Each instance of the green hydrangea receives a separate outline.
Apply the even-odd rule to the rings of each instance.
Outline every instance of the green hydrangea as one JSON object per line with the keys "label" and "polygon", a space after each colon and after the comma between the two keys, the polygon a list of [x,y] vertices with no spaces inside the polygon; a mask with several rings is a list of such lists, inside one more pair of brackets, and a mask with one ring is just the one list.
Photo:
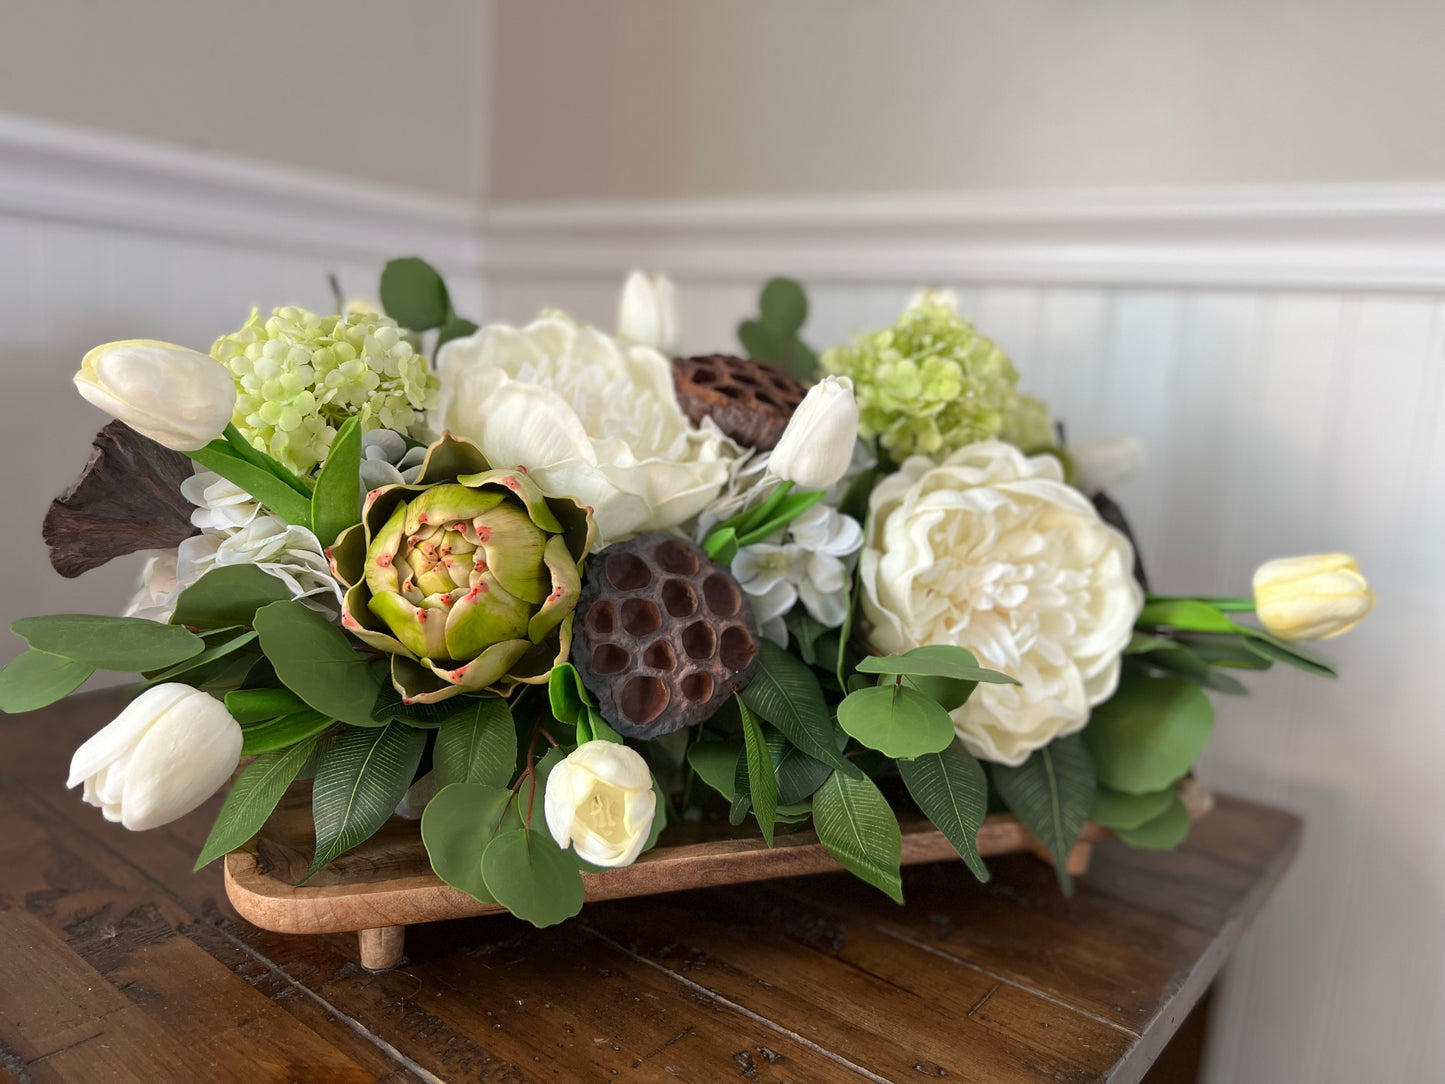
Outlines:
{"label": "green hydrangea", "polygon": [[907,309],[894,327],[856,337],[853,344],[825,350],[820,362],[825,372],[851,377],[860,410],[860,433],[878,438],[883,449],[898,461],[913,453],[941,457],[966,444],[999,436],[1017,401],[1018,372],[997,344],[976,332],[945,297],[925,294]]}
{"label": "green hydrangea", "polygon": [[1035,397],[1026,395],[1017,395],[1006,412],[1003,425],[998,435],[1000,439],[1012,444],[1031,455],[1055,449],[1056,443],[1054,427],[1047,404]]}
{"label": "green hydrangea", "polygon": [[280,307],[264,320],[255,309],[241,330],[217,339],[210,354],[231,369],[239,392],[232,422],[247,439],[298,473],[306,474],[323,461],[339,427],[352,415],[360,416],[363,431],[385,427],[407,435],[420,421],[420,413],[435,406],[440,383],[395,321],[370,312],[323,316],[297,307]]}

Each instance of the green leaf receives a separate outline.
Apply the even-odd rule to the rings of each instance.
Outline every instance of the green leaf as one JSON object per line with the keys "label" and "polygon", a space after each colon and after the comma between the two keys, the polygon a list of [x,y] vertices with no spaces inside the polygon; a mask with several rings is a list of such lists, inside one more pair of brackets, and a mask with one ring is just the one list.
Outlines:
{"label": "green leaf", "polygon": [[284,750],[264,753],[249,765],[233,783],[194,867],[198,871],[218,857],[243,845],[258,832],[309,758],[316,743],[311,739]]}
{"label": "green leaf", "polygon": [[440,274],[422,259],[414,257],[392,259],[385,266],[380,281],[380,298],[387,315],[394,319],[404,328],[419,332],[440,326],[447,320],[451,307],[446,287]]}
{"label": "green leaf", "polygon": [[1123,654],[1127,655],[1142,654],[1154,651],[1172,649],[1176,644],[1175,640],[1146,634],[1135,631],[1131,636],[1130,642],[1125,648]]}
{"label": "green leaf", "polygon": [[256,612],[254,619],[261,646],[281,682],[300,696],[311,708],[356,727],[375,728],[379,725],[371,712],[377,700],[378,683],[369,671],[365,659],[354,649],[352,641],[322,615],[295,601],[273,602]]}
{"label": "green leaf", "polygon": [[953,645],[937,644],[920,646],[902,655],[880,656],[868,656],[858,662],[857,671],[865,673],[946,678],[961,682],[1006,684],[1019,685],[1018,680],[1001,672],[978,666],[975,657],[965,649]]}
{"label": "green leaf", "polygon": [[259,689],[240,689],[226,694],[224,701],[226,708],[237,722],[243,726],[267,721],[285,715],[307,710],[307,704],[291,690],[282,688],[263,688]]}
{"label": "green leaf", "polygon": [[359,417],[353,416],[344,423],[331,444],[318,476],[311,503],[311,529],[324,549],[332,546],[343,531],[361,521],[361,505],[359,471],[361,460],[362,436]]}
{"label": "green leaf", "polygon": [[842,729],[859,742],[892,758],[903,758],[941,752],[954,740],[955,732],[950,714],[936,702],[914,689],[891,682],[851,693],[838,705],[837,718]]}
{"label": "green leaf", "polygon": [[317,736],[334,724],[334,720],[321,713],[307,709],[296,713],[283,716],[272,721],[243,727],[242,755],[251,755],[283,749]]}
{"label": "green leaf", "polygon": [[1151,677],[1128,673],[1111,699],[1095,708],[1083,736],[1094,761],[1099,781],[1112,789],[1132,794],[1144,794],[1165,789],[1185,774],[1209,742],[1215,711],[1205,693],[1192,682],[1176,677]]}
{"label": "green leaf", "polygon": [[865,777],[850,777],[835,771],[813,796],[813,822],[820,841],[839,863],[862,879],[880,889],[899,903],[903,902],[901,882],[901,833],[894,814],[873,782]]}
{"label": "green leaf", "polygon": [[1177,798],[1175,787],[1170,787],[1159,791],[1138,795],[1132,795],[1100,785],[1097,789],[1089,819],[1103,827],[1115,830],[1132,830],[1163,814]]}
{"label": "green leaf", "polygon": [[1242,634],[1219,634],[1193,633],[1179,635],[1178,640],[1190,648],[1202,659],[1214,666],[1259,671],[1271,669],[1274,661],[1263,657],[1251,650]]}
{"label": "green leaf", "polygon": [[699,741],[688,748],[686,756],[688,763],[696,774],[709,786],[731,801],[736,798],[735,774],[744,745],[743,741],[735,739],[716,741]]}
{"label": "green leaf", "polygon": [[306,482],[268,454],[257,448],[247,440],[233,424],[228,423],[223,432],[223,439],[228,449],[235,456],[273,475],[288,485],[303,497],[309,498],[311,491]]}
{"label": "green leaf", "polygon": [[257,638],[257,634],[251,630],[246,630],[236,635],[219,639],[213,644],[208,644],[201,653],[168,668],[148,675],[148,683],[155,684],[170,681],[228,656],[248,645]]}
{"label": "green leaf", "polygon": [[271,472],[239,457],[224,440],[216,440],[200,449],[184,452],[187,456],[207,469],[234,483],[286,522],[309,529],[311,524],[311,500]]}
{"label": "green leaf", "polygon": [[0,712],[21,713],[44,707],[67,696],[85,682],[94,672],[94,667],[62,656],[31,649],[14,658],[0,673]]}
{"label": "green leaf", "polygon": [[987,813],[988,799],[988,782],[983,768],[956,738],[944,751],[898,761],[900,773],[910,794],[923,812],[956,849],[969,868],[981,882],[987,882],[991,876],[977,849],[977,834]]}
{"label": "green leaf", "polygon": [[1244,644],[1263,659],[1282,662],[1317,676],[1336,678],[1338,674],[1326,660],[1295,644],[1281,639],[1261,630],[1247,629]]}
{"label": "green leaf", "polygon": [[739,324],[737,331],[738,339],[748,357],[753,360],[775,365],[779,365],[785,358],[790,335],[760,321],[749,320]]}
{"label": "green leaf", "polygon": [[999,764],[990,764],[992,782],[1007,806],[1051,854],[1060,886],[1066,896],[1073,894],[1072,880],[1067,870],[1068,857],[1089,815],[1096,787],[1095,770],[1082,738],[1076,734],[1058,739],[1031,754],[1024,763],[1016,767]]}
{"label": "green leaf", "polygon": [[771,727],[765,727],[766,740],[775,766],[775,773],[778,783],[778,801],[780,807],[796,805],[810,797],[822,784],[833,770],[831,766],[808,755],[789,742],[781,732]]}
{"label": "green leaf", "polygon": [[542,928],[559,923],[577,914],[584,903],[584,888],[576,863],[561,850],[546,832],[535,829],[514,829],[498,835],[487,848],[482,859],[482,873],[487,890],[515,916]]}
{"label": "green leaf", "polygon": [[412,782],[427,738],[423,731],[394,722],[382,728],[348,729],[329,739],[319,754],[314,782],[312,804],[316,838],[316,855],[307,878],[344,852],[349,851],[371,837],[390,818]]}
{"label": "green leaf", "polygon": [[591,740],[605,741],[615,744],[625,744],[623,737],[609,725],[599,711],[589,705],[587,709],[588,724],[591,734]]}
{"label": "green leaf", "polygon": [[1190,830],[1191,819],[1187,808],[1175,793],[1170,792],[1172,799],[1163,812],[1136,828],[1117,830],[1116,834],[1124,842],[1135,847],[1158,850],[1173,850],[1185,840]]}
{"label": "green leaf", "polygon": [[205,649],[205,642],[201,638],[183,628],[140,618],[81,615],[52,615],[19,619],[10,627],[35,650],[63,657],[97,669],[139,672],[167,667],[193,657]]}
{"label": "green leaf", "polygon": [[790,335],[800,330],[806,320],[808,308],[806,295],[799,282],[783,277],[775,277],[766,283],[760,295],[759,306],[762,321],[770,326]]}
{"label": "green leaf", "polygon": [[495,902],[482,877],[482,855],[499,832],[520,829],[522,825],[517,807],[508,788],[473,783],[454,783],[441,788],[426,807],[421,820],[421,834],[433,870],[443,881],[483,902]]}
{"label": "green leaf", "polygon": [[750,710],[740,700],[739,704],[745,742],[748,788],[753,810],[766,844],[772,847],[779,786],[771,756],[759,722]]}
{"label": "green leaf", "polygon": [[486,695],[467,702],[466,708],[443,723],[437,733],[433,756],[437,785],[442,788],[454,783],[468,783],[504,787],[510,782],[517,761],[517,745],[515,724],[506,702],[496,695]]}
{"label": "green leaf", "polygon": [[863,773],[836,750],[834,742],[836,727],[817,678],[806,664],[776,644],[764,639],[759,643],[759,664],[754,678],[740,693],[741,700],[755,713],[778,728],[795,745],[808,754],[831,765],[844,774],[856,777]]}
{"label": "green leaf", "polygon": [[575,727],[586,718],[586,709],[593,702],[575,667],[569,661],[554,666],[548,676],[548,698],[553,717],[558,721]]}
{"label": "green leaf", "polygon": [[405,704],[401,693],[397,691],[391,679],[388,664],[369,664],[376,694],[370,713],[374,725],[380,725],[393,720],[424,729],[433,729],[439,727],[458,710],[458,700],[445,700],[438,703],[425,703]]}
{"label": "green leaf", "polygon": [[290,600],[290,592],[284,583],[253,565],[233,565],[213,568],[180,594],[169,624],[206,630],[237,626],[252,626],[257,610],[273,602]]}
{"label": "green leaf", "polygon": [[1169,599],[1159,598],[1148,601],[1136,622],[1138,626],[1166,626],[1191,631],[1218,632],[1235,632],[1240,628],[1216,607],[1200,600],[1190,599]]}
{"label": "green leaf", "polygon": [[767,519],[738,538],[739,547],[760,543],[826,497],[826,491],[808,491],[790,495],[780,503],[775,512]]}
{"label": "green leaf", "polygon": [[435,346],[435,352],[439,352],[442,346],[453,339],[473,335],[478,329],[478,325],[468,320],[454,317],[440,327]]}
{"label": "green leaf", "polygon": [[728,567],[740,549],[735,528],[725,527],[710,532],[704,543],[704,549],[709,559]]}

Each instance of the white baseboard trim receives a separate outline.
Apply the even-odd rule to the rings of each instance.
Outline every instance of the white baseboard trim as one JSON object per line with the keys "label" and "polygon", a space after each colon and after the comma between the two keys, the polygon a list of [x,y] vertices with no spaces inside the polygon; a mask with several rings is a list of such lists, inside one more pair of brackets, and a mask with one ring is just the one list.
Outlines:
{"label": "white baseboard trim", "polygon": [[492,206],[485,217],[485,265],[492,276],[612,276],[628,266],[657,267],[694,280],[751,281],[776,272],[823,281],[913,284],[934,279],[958,282],[1410,291],[1445,289],[1445,185],[1373,185],[975,193],[851,198],[642,201]]}
{"label": "white baseboard trim", "polygon": [[478,211],[470,202],[417,191],[397,189],[255,161],[116,136],[0,112],[0,213],[284,252],[377,258],[416,253],[455,270],[476,269],[480,231]]}

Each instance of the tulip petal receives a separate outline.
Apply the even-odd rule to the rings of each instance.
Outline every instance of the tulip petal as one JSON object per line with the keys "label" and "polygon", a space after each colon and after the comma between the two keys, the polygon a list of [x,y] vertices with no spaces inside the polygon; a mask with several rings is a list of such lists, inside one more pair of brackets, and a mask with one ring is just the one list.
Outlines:
{"label": "tulip petal", "polygon": [[130,830],[141,831],[171,822],[196,808],[224,785],[238,764],[243,741],[241,729],[220,701],[183,685],[186,694],[161,713],[141,738],[127,764],[124,791],[121,801],[122,823]]}
{"label": "tulip petal", "polygon": [[191,687],[177,683],[166,683],[146,690],[128,704],[118,716],[80,746],[72,757],[67,788],[72,788],[98,773],[128,753],[157,717],[194,692]]}

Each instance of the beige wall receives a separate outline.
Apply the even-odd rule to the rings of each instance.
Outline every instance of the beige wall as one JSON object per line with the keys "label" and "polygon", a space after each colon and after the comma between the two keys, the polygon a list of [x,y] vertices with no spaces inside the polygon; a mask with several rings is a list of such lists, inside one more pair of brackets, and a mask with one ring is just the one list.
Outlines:
{"label": "beige wall", "polygon": [[484,177],[488,2],[484,0],[95,0],[0,0],[0,110],[81,126],[345,175],[364,180],[480,199]]}
{"label": "beige wall", "polygon": [[747,0],[497,0],[491,178],[495,200],[846,193],[1010,187],[1445,179],[1445,3],[1432,0]]}

